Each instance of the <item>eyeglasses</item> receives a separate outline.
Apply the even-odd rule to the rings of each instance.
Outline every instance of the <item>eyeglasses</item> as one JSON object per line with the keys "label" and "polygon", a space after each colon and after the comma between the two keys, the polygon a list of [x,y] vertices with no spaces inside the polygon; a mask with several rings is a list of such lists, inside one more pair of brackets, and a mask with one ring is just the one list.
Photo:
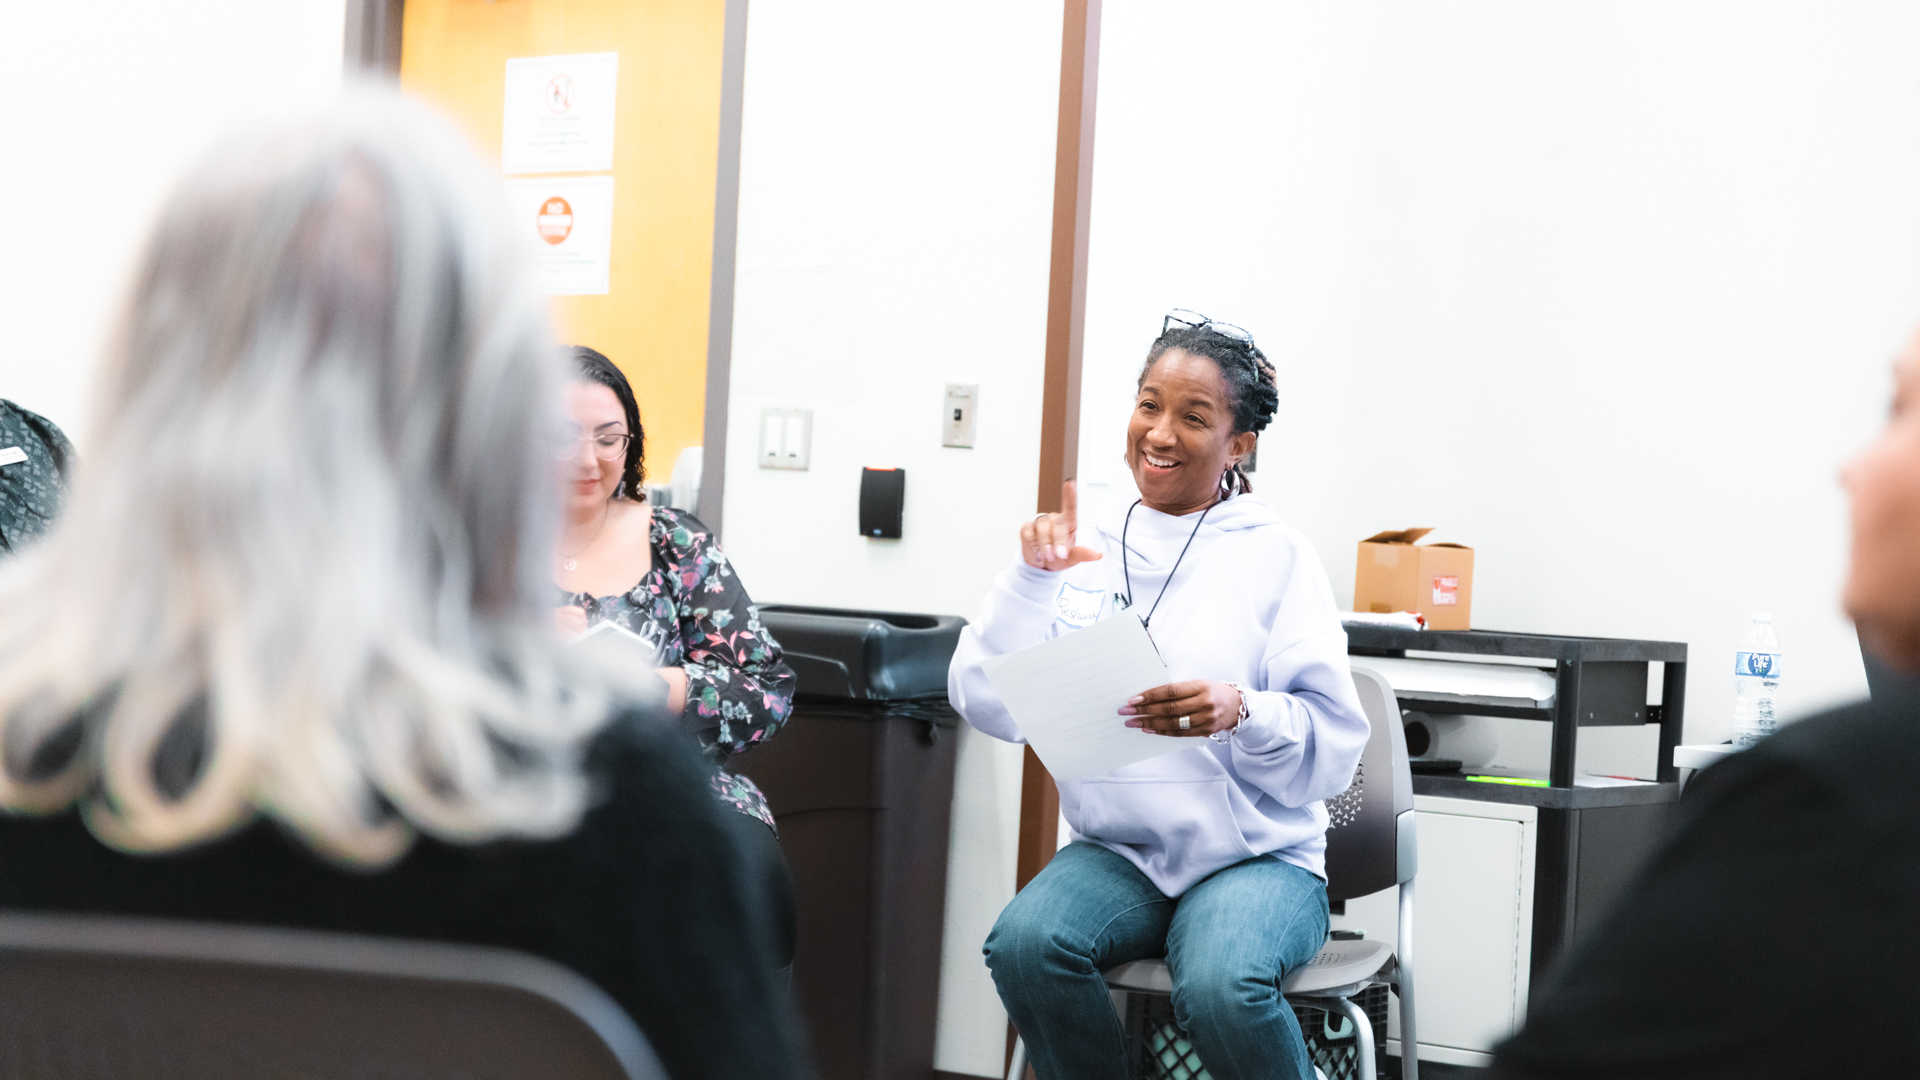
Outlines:
{"label": "eyeglasses", "polygon": [[1162,337],[1176,326],[1180,326],[1210,332],[1229,339],[1250,351],[1255,350],[1254,339],[1250,332],[1236,325],[1212,320],[1202,314],[1186,309],[1174,309],[1163,318]]}
{"label": "eyeglasses", "polygon": [[577,457],[584,442],[592,447],[594,457],[601,461],[615,461],[624,458],[627,446],[631,439],[631,435],[605,433],[590,435],[576,431],[569,433],[556,433],[552,443],[553,456],[558,460],[571,460]]}

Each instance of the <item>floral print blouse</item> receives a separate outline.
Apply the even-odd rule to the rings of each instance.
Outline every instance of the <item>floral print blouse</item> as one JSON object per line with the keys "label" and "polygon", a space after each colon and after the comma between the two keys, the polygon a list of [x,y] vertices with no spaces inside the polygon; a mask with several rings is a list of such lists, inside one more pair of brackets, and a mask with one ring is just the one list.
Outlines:
{"label": "floral print blouse", "polygon": [[42,417],[0,398],[0,556],[13,551],[44,532],[59,510],[64,496],[65,475],[74,458],[73,448],[59,428]]}
{"label": "floral print blouse", "polygon": [[647,640],[657,650],[659,666],[683,666],[688,678],[686,705],[681,718],[717,763],[712,786],[719,799],[774,828],[774,820],[766,798],[748,778],[717,769],[718,760],[740,754],[772,736],[790,717],[797,679],[782,659],[781,647],[763,627],[745,589],[706,527],[689,513],[663,507],[652,508],[650,530],[652,569],[627,593],[599,598],[583,593],[563,593],[562,603],[584,607],[590,625],[611,621]]}

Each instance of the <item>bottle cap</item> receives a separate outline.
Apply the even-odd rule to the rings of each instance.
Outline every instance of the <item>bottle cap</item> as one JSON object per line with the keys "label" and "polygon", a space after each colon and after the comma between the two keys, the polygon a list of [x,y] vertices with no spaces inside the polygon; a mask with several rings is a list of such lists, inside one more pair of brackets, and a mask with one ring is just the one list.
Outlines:
{"label": "bottle cap", "polygon": [[1760,612],[1756,612],[1751,615],[1752,621],[1770,623],[1773,617],[1768,613]]}

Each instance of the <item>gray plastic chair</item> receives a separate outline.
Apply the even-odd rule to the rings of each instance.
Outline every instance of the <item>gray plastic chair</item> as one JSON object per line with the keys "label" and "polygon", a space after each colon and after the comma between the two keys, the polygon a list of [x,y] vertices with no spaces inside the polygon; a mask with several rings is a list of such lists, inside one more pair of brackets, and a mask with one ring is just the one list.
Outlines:
{"label": "gray plastic chair", "polygon": [[[1399,997],[1403,1079],[1418,1080],[1412,960],[1412,918],[1417,852],[1412,783],[1399,706],[1391,688],[1380,674],[1356,665],[1352,676],[1372,731],[1349,790],[1327,804],[1330,817],[1326,856],[1329,900],[1342,902],[1398,886],[1398,951],[1379,940],[1337,940],[1328,942],[1312,960],[1286,977],[1281,989],[1289,1002],[1344,1015],[1354,1025],[1360,1060],[1380,1063],[1371,1023],[1353,996],[1375,985],[1389,986]],[[1163,958],[1130,961],[1103,973],[1110,988],[1131,993],[1172,994],[1172,979]],[[1027,1068],[1024,1040],[1016,1040],[1007,1080],[1018,1080]]]}
{"label": "gray plastic chair", "polygon": [[56,1080],[139,1080],[192,1077],[196,1080],[526,1080],[665,1080],[666,1075],[641,1032],[615,1002],[585,978],[548,960],[503,949],[220,924],[0,911],[0,1076]]}

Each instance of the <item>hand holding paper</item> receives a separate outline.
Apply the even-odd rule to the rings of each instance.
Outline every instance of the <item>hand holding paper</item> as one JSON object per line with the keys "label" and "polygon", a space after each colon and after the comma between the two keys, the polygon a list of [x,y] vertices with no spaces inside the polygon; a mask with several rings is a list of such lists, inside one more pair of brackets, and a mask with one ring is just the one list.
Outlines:
{"label": "hand holding paper", "polygon": [[981,668],[1055,780],[1075,780],[1104,774],[1124,766],[1197,745],[1127,727],[1117,710],[1133,697],[1169,682],[1166,669],[1139,618],[1123,614],[1015,653],[986,660]]}

